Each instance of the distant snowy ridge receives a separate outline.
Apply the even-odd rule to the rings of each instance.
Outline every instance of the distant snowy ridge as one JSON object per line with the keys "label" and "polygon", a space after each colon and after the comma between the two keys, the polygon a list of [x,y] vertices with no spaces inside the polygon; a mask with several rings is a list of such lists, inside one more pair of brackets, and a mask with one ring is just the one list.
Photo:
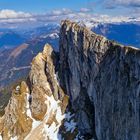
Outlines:
{"label": "distant snowy ridge", "polygon": [[99,16],[96,15],[96,16],[89,18],[77,20],[76,20],[81,26],[81,22],[83,25],[83,23],[89,28],[97,27],[99,24],[115,24],[130,23],[135,23],[140,24],[140,18],[128,17],[121,16],[117,17],[111,17],[107,15],[99,15],[101,16],[97,15]]}

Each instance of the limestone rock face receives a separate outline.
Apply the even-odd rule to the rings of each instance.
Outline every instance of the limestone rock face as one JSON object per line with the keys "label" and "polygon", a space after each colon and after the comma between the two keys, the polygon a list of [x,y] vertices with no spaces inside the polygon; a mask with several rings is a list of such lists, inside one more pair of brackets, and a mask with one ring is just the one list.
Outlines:
{"label": "limestone rock face", "polygon": [[[55,70],[54,61],[55,55],[51,46],[50,45],[46,45],[44,48],[43,52],[38,54],[33,60],[31,69],[29,77],[30,84],[30,88],[33,99],[32,102],[32,113],[33,117],[39,120],[42,120],[48,109],[47,106],[47,104],[45,104],[46,98],[48,96],[53,96],[56,101],[58,101],[58,99],[62,101],[65,99],[63,98],[67,98],[62,89],[61,89],[57,80],[57,75],[55,74]],[[60,105],[64,107],[64,111],[67,105],[67,103],[66,102],[65,105],[63,104]]]}
{"label": "limestone rock face", "polygon": [[110,41],[103,37],[95,34],[87,29],[69,21],[63,21],[62,26],[60,32],[60,69],[59,73],[60,81],[61,85],[65,91],[70,97],[72,108],[75,110],[78,121],[78,127],[80,131],[83,135],[94,136],[95,139],[102,140],[140,140],[140,74],[140,50],[135,48],[123,46],[112,41]]}
{"label": "limestone rock face", "polygon": [[21,85],[17,86],[16,90],[14,90],[12,94],[12,98],[10,100],[8,105],[5,110],[5,114],[2,119],[1,117],[0,123],[1,125],[0,131],[3,138],[3,140],[7,140],[12,138],[16,138],[22,140],[23,140],[26,135],[30,132],[32,125],[32,119],[27,116],[26,103],[26,93],[28,92],[28,88],[25,82],[22,82]]}
{"label": "limestone rock face", "polygon": [[[27,82],[28,86],[25,82],[23,82],[13,90],[12,97],[7,107],[6,106],[5,115],[1,118],[0,119],[0,139],[7,140],[11,139],[22,140],[22,139],[29,140],[33,139],[34,140],[50,140],[57,139],[61,138],[61,134],[59,134],[59,127],[64,124],[63,123],[65,120],[66,112],[66,108],[68,104],[69,99],[67,95],[65,95],[62,89],[59,85],[55,71],[55,67],[53,63],[54,63],[55,59],[52,57],[55,57],[53,51],[52,47],[50,45],[46,45],[44,48],[43,52],[39,53],[34,59],[32,63],[30,74]],[[32,97],[32,102],[30,106],[29,104],[28,99],[30,93]]]}

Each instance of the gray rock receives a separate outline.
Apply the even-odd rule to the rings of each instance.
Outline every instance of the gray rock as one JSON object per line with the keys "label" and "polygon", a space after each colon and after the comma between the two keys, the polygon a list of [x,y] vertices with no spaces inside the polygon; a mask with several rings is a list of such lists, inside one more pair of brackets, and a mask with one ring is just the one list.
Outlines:
{"label": "gray rock", "polygon": [[60,65],[59,76],[61,85],[65,91],[70,97],[72,106],[76,113],[78,121],[78,127],[81,132],[85,135],[91,135],[100,140],[140,140],[140,50],[135,48],[127,47],[108,40],[102,36],[97,35],[85,28],[81,27],[77,24],[66,20],[62,22],[62,26],[60,32]]}

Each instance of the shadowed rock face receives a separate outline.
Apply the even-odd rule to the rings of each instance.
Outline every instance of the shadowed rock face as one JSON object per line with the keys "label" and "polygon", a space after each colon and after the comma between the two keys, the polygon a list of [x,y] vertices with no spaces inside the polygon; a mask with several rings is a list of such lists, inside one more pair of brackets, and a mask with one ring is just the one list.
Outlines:
{"label": "shadowed rock face", "polygon": [[94,135],[96,139],[103,140],[112,140],[110,139],[119,140],[136,140],[140,139],[140,84],[140,50],[135,48],[127,47],[121,45],[110,41],[103,37],[95,34],[87,29],[69,21],[64,21],[61,28],[60,35],[60,68],[59,75],[62,87],[66,90],[65,91],[70,97],[73,109],[75,110],[78,121],[78,127],[82,134],[87,135]]}

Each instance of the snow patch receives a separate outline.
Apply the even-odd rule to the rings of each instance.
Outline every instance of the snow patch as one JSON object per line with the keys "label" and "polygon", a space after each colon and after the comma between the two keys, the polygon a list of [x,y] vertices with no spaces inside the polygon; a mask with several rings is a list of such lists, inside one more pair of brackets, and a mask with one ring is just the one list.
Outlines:
{"label": "snow patch", "polygon": [[[46,95],[46,99],[45,104],[47,104],[48,109],[45,116],[43,121],[36,121],[33,117],[32,119],[31,112],[28,101],[29,94],[27,94],[27,107],[26,105],[27,111],[27,116],[31,118],[33,121],[32,125],[32,129],[31,131],[26,138],[27,140],[31,135],[32,134],[33,134],[34,129],[38,127],[39,125],[43,125],[42,134],[43,136],[52,140],[63,140],[61,135],[59,133],[59,128],[61,125],[61,121],[65,118],[65,114],[63,115],[61,111],[61,107],[59,105],[60,101],[56,101],[53,96],[53,95],[49,97],[49,96]],[[50,118],[52,114],[56,114],[55,117],[58,123],[57,125],[54,121],[51,125],[47,125],[46,123]]]}
{"label": "snow patch", "polygon": [[19,91],[20,90],[20,86],[18,86],[20,85],[16,86],[16,91]]}
{"label": "snow patch", "polygon": [[30,136],[33,130],[39,126],[42,122],[41,121],[37,121],[32,117],[29,103],[28,101],[29,97],[29,93],[25,93],[27,94],[26,97],[26,110],[27,108],[26,112],[28,117],[32,119],[33,123],[32,121],[32,128],[29,134],[27,135],[26,139]]}
{"label": "snow patch", "polygon": [[48,37],[52,39],[58,39],[59,37],[58,33],[51,33],[51,34],[40,36],[43,38],[48,38]]}
{"label": "snow patch", "polygon": [[[39,126],[42,125],[43,127],[42,132],[41,134],[46,138],[48,138],[52,140],[64,140],[61,135],[60,133],[59,135],[59,129],[62,123],[62,120],[66,119],[65,120],[64,126],[66,130],[72,133],[73,133],[76,128],[76,123],[73,118],[74,116],[75,115],[70,112],[68,112],[64,114],[62,114],[61,108],[59,104],[61,104],[60,103],[59,99],[58,101],[55,100],[53,95],[51,96],[44,95],[46,96],[46,99],[45,104],[46,104],[48,109],[45,116],[43,121],[36,121],[33,117],[32,119],[31,111],[29,106],[28,97],[29,99],[29,95],[27,92],[27,107],[26,105],[27,111],[27,116],[31,118],[33,121],[32,125],[32,129],[31,131],[26,138],[27,139],[32,135],[34,130]],[[56,124],[54,120],[51,125],[46,124],[48,121],[52,116],[52,114],[55,114],[55,118],[57,121],[57,123]],[[78,140],[79,136],[78,134],[77,139]]]}
{"label": "snow patch", "polygon": [[10,140],[17,140],[18,139],[16,135],[15,137],[11,137]]}
{"label": "snow patch", "polygon": [[29,102],[28,103],[29,97],[29,93],[25,93],[27,94],[26,97],[26,103],[27,115],[29,117],[32,119],[33,119],[31,115],[31,112]]}
{"label": "snow patch", "polygon": [[27,111],[28,112],[26,112],[28,117],[29,117],[33,120],[32,125],[32,129],[34,129],[40,125],[41,123],[41,121],[37,121],[32,117],[29,103],[28,101],[29,97],[29,93],[27,93],[27,104],[26,102],[27,106],[26,107]]}
{"label": "snow patch", "polygon": [[135,50],[140,50],[140,49],[132,46],[127,46]]}
{"label": "snow patch", "polygon": [[[49,97],[48,95],[47,97],[47,101],[46,101],[48,105],[49,109],[46,114],[46,117],[47,117],[47,114],[51,114],[52,110],[54,112],[56,112],[56,118],[58,122],[61,122],[62,119],[64,119],[64,114],[63,116],[61,110],[60,106],[57,105],[61,102],[60,101],[56,101],[53,96]],[[50,106],[49,104],[50,102]],[[46,119],[47,119],[47,118],[46,118]]]}
{"label": "snow patch", "polygon": [[69,121],[71,122],[65,122],[64,125],[66,129],[66,131],[71,131],[69,132],[73,133],[76,127],[76,122],[75,124],[74,120]]}
{"label": "snow patch", "polygon": [[84,140],[84,137],[80,135],[80,132],[79,132],[74,140]]}
{"label": "snow patch", "polygon": [[65,119],[68,121],[70,121],[71,118],[74,117],[74,114],[71,114],[71,112],[69,112],[65,114]]}
{"label": "snow patch", "polygon": [[57,33],[53,33],[48,36],[52,39],[60,38],[59,37]]}
{"label": "snow patch", "polygon": [[54,122],[49,126],[45,124],[44,125],[44,131],[47,137],[48,135],[49,139],[58,140],[58,136],[60,140],[63,138],[60,139],[61,135],[59,133],[59,127],[61,126],[61,122],[65,117],[66,116],[62,114],[61,109],[59,105],[60,101],[56,101],[53,96],[52,94],[52,96],[48,97],[50,96],[45,97],[48,99],[46,99],[46,103],[49,109],[48,110],[45,117],[45,122],[47,122],[47,120],[51,117],[49,116],[53,113],[52,112],[56,114],[56,115],[55,117],[58,123],[58,125],[54,124],[56,123]]}
{"label": "snow patch", "polygon": [[53,122],[50,127],[48,125],[44,125],[44,130],[46,134],[47,137],[48,135],[49,139],[55,140],[58,140],[58,135],[57,137],[58,132],[58,128],[57,128],[55,123]]}

